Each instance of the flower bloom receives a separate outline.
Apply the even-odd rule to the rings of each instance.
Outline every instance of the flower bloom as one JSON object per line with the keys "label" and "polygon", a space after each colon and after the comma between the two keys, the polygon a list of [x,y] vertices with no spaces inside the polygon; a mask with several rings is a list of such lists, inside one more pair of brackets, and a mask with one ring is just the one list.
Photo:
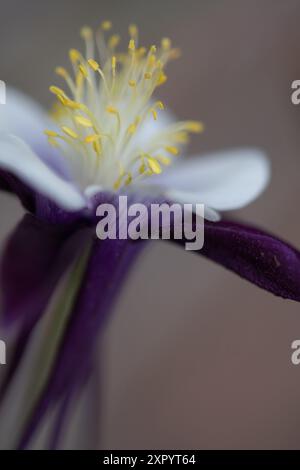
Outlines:
{"label": "flower bloom", "polygon": [[[7,242],[1,265],[1,280],[3,292],[3,319],[6,325],[17,325],[15,346],[0,393],[3,402],[7,403],[20,382],[20,371],[35,344],[36,356],[44,358],[43,370],[32,368],[39,378],[37,387],[28,389],[21,419],[17,417],[14,429],[18,429],[12,447],[26,447],[50,409],[55,408],[54,419],[46,446],[56,447],[67,411],[91,376],[95,360],[94,353],[98,335],[109,313],[126,274],[143,243],[126,240],[95,240],[95,212],[99,202],[116,202],[118,194],[126,194],[134,201],[158,201],[205,204],[205,243],[201,253],[255,284],[277,295],[298,301],[300,297],[300,260],[298,251],[282,241],[257,229],[221,219],[221,212],[240,208],[254,200],[264,189],[269,179],[269,164],[263,153],[254,149],[242,149],[181,161],[179,155],[191,134],[203,132],[203,123],[195,121],[174,122],[163,103],[152,98],[155,90],[167,81],[166,64],[180,54],[165,37],[159,47],[153,46],[147,49],[139,45],[137,26],[129,26],[129,42],[125,53],[118,51],[119,37],[111,33],[111,23],[105,20],[96,33],[86,26],[81,31],[86,50],[84,54],[74,49],[69,51],[72,73],[60,66],[55,71],[65,82],[67,90],[57,85],[49,87],[56,100],[50,119],[31,99],[12,89],[7,90],[7,105],[0,108],[0,164],[1,188],[16,193],[28,212]],[[79,372],[73,369],[74,363],[84,356],[85,360]],[[185,239],[172,241],[184,245]]]}

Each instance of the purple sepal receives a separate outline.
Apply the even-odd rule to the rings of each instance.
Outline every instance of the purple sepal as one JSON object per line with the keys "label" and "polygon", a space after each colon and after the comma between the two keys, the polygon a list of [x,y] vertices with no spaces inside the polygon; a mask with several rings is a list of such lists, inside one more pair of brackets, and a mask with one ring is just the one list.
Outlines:
{"label": "purple sepal", "polygon": [[[66,330],[47,384],[24,431],[20,444],[20,448],[27,447],[32,436],[50,406],[58,400],[61,400],[75,388],[80,387],[87,379],[93,369],[94,354],[98,339],[113,305],[118,297],[127,272],[132,266],[133,262],[144,243],[136,243],[126,240],[106,240],[102,241],[95,239],[85,275],[79,291],[76,303],[70,317],[70,322]],[[74,364],[81,364],[80,370],[74,368]]]}
{"label": "purple sepal", "polygon": [[18,319],[22,319],[32,327],[35,321],[44,310],[59,278],[73,260],[75,256],[83,246],[90,233],[90,229],[84,228],[73,230],[62,227],[45,224],[32,215],[26,214],[6,243],[0,264],[0,281],[2,289],[2,322],[7,325]]}
{"label": "purple sepal", "polygon": [[35,197],[33,192],[28,186],[15,176],[12,174],[3,170],[0,170],[0,190],[1,190],[15,194],[19,199],[24,208],[31,212],[35,212]]}
{"label": "purple sepal", "polygon": [[218,263],[231,270],[243,278],[264,289],[278,296],[296,301],[300,301],[300,252],[287,243],[274,236],[259,229],[253,227],[230,221],[211,222],[205,221],[205,236],[204,247],[198,253]]}

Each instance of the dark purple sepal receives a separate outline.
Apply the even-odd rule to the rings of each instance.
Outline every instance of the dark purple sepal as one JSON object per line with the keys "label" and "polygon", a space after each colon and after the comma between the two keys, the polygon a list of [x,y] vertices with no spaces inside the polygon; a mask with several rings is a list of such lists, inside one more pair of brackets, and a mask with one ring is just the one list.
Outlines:
{"label": "dark purple sepal", "polygon": [[[131,267],[144,243],[137,243],[127,240],[102,240],[95,239],[87,267],[86,272],[70,317],[70,321],[57,352],[56,359],[47,383],[22,436],[19,447],[24,448],[28,446],[31,438],[51,405],[63,399],[66,395],[84,384],[94,367],[95,351],[99,334],[103,329],[109,314],[120,293],[121,288],[126,278],[126,274]],[[80,364],[80,368],[73,366]]]}
{"label": "dark purple sepal", "polygon": [[[300,252],[287,243],[272,235],[259,229],[236,222],[223,220],[219,222],[211,222],[205,221],[205,233],[204,246],[198,253],[218,263],[231,270],[243,278],[264,289],[280,297],[296,301],[300,301]],[[177,242],[182,243],[181,241],[173,240]]]}
{"label": "dark purple sepal", "polygon": [[0,262],[1,302],[1,323],[4,328],[15,326],[16,334],[15,347],[11,350],[8,364],[5,371],[5,379],[1,382],[0,393],[0,400],[2,399],[20,363],[35,325],[44,312],[60,278],[83,248],[86,242],[91,236],[91,228],[79,227],[75,230],[68,230],[64,227],[56,227],[42,222],[34,216],[27,214],[18,225],[6,243]]}
{"label": "dark purple sepal", "polygon": [[0,170],[0,191],[8,192],[16,195],[19,199],[24,208],[30,212],[35,212],[35,195],[29,186],[28,186],[18,178],[12,174],[4,170]]}
{"label": "dark purple sepal", "polygon": [[85,227],[69,228],[50,225],[42,222],[34,216],[26,214],[6,243],[0,262],[0,281],[2,293],[2,323],[8,325],[16,320],[21,319],[32,327],[39,316],[44,310],[60,277],[83,247],[87,238],[91,236],[91,230]]}

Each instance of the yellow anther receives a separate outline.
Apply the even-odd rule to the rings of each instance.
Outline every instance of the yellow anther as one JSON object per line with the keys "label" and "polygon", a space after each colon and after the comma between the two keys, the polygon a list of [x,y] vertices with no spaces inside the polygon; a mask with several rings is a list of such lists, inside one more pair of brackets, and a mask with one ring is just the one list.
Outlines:
{"label": "yellow anther", "polygon": [[85,26],[81,28],[80,33],[81,37],[86,40],[90,40],[92,38],[93,34],[93,32],[91,28],[87,26]]}
{"label": "yellow anther", "polygon": [[84,109],[84,105],[81,104],[68,98],[62,98],[61,101],[64,105],[64,106],[68,107],[72,109]]}
{"label": "yellow anther", "polygon": [[157,85],[157,86],[161,86],[162,85],[167,81],[167,77],[164,72],[161,72],[158,78]]}
{"label": "yellow anther", "polygon": [[[147,118],[157,120],[165,105],[160,101],[153,101],[153,92],[156,87],[162,85],[167,79],[164,68],[170,59],[178,57],[180,50],[174,49],[169,38],[163,38],[158,48],[154,45],[146,49],[138,46],[139,32],[135,23],[129,26],[128,48],[121,52],[116,49],[121,37],[110,32],[113,24],[109,21],[103,21],[96,34],[86,25],[81,30],[81,35],[85,41],[86,54],[82,54],[76,49],[70,49],[69,54],[72,67],[72,76],[65,67],[56,67],[56,74],[66,80],[70,92],[55,86],[50,87],[50,91],[56,96],[56,118],[60,131],[50,130],[44,131],[51,145],[58,146],[62,140],[70,145],[74,154],[78,153],[84,164],[84,168],[96,183],[103,182],[105,187],[117,190],[131,184],[136,178],[141,179],[159,173],[174,161],[174,156],[178,155],[181,144],[187,141],[191,133],[200,133],[203,129],[203,124],[195,121],[179,122],[168,127],[162,132],[158,130],[151,139],[144,142],[146,151],[137,149],[140,128]],[[120,149],[124,149],[126,167],[122,168]],[[99,55],[93,56],[95,44],[99,50]],[[84,161],[88,155],[92,162]]]}
{"label": "yellow anther", "polygon": [[79,67],[79,69],[85,79],[86,78],[88,77],[88,72],[86,67],[84,66],[86,65],[80,64]]}
{"label": "yellow anther", "polygon": [[136,38],[138,34],[138,29],[136,25],[135,24],[131,24],[129,27],[129,34],[132,39],[136,39]]}
{"label": "yellow anther", "polygon": [[153,173],[158,174],[160,174],[162,171],[161,167],[159,163],[155,158],[151,157],[147,157],[147,161],[150,169]]}
{"label": "yellow anther", "polygon": [[130,39],[128,47],[129,51],[134,52],[135,50],[135,43],[134,39]]}
{"label": "yellow anther", "polygon": [[171,40],[168,38],[163,38],[161,42],[161,45],[164,51],[166,51],[170,50],[171,46]]}
{"label": "yellow anther", "polygon": [[144,56],[146,54],[147,50],[145,47],[140,47],[137,51],[138,57],[140,57],[140,58]]}
{"label": "yellow anther", "polygon": [[156,159],[160,161],[159,162],[166,166],[171,164],[172,160],[169,157],[165,156],[156,156]]}
{"label": "yellow anther", "polygon": [[178,155],[179,151],[177,147],[173,146],[166,146],[165,149],[166,151],[175,156]]}
{"label": "yellow anther", "polygon": [[58,75],[65,79],[68,78],[69,75],[67,71],[64,67],[56,67],[55,71],[57,75]]}
{"label": "yellow anther", "polygon": [[111,60],[112,72],[113,76],[115,76],[116,69],[116,65],[117,61],[115,56],[113,56]]}
{"label": "yellow anther", "polygon": [[156,62],[157,67],[161,72],[162,70],[164,65],[163,64],[161,61],[162,60],[157,60],[157,64]]}
{"label": "yellow anther", "polygon": [[54,94],[58,97],[66,97],[65,92],[60,88],[56,86],[50,86],[49,88],[50,92]]}
{"label": "yellow anther", "polygon": [[99,64],[98,63],[98,62],[93,59],[89,59],[88,61],[88,65],[95,71],[99,70],[100,68]]}
{"label": "yellow anther", "polygon": [[76,85],[79,90],[82,88],[83,83],[84,79],[83,75],[79,72],[76,75]]}
{"label": "yellow anther", "polygon": [[194,133],[199,133],[203,132],[204,128],[204,126],[202,122],[194,121],[189,121],[186,123],[186,127],[187,131]]}
{"label": "yellow anther", "polygon": [[156,56],[154,55],[150,55],[148,61],[150,69],[151,68],[153,68],[156,64]]}
{"label": "yellow anther", "polygon": [[139,168],[139,172],[141,175],[145,173],[147,169],[145,164],[144,161],[143,161]]}
{"label": "yellow anther", "polygon": [[70,128],[66,126],[62,126],[62,130],[65,134],[74,139],[78,139],[78,135],[75,131]]}
{"label": "yellow anther", "polygon": [[82,116],[78,115],[75,117],[76,122],[82,126],[85,127],[90,128],[88,127],[93,127],[93,123],[88,119]]}
{"label": "yellow anther", "polygon": [[111,30],[112,26],[112,22],[108,20],[106,20],[101,23],[101,28],[103,31],[107,31]]}
{"label": "yellow anther", "polygon": [[106,110],[108,113],[117,115],[119,114],[117,109],[115,107],[111,106],[107,106],[106,109]]}
{"label": "yellow anther", "polygon": [[174,133],[174,138],[175,142],[180,143],[187,143],[189,141],[189,137],[187,132],[179,132],[175,134]]}
{"label": "yellow anther", "polygon": [[70,60],[73,64],[77,64],[80,60],[81,59],[81,55],[78,50],[74,49],[71,49],[69,52],[69,56]]}
{"label": "yellow anther", "polygon": [[156,110],[154,109],[152,109],[151,112],[153,117],[155,121],[158,119],[158,115]]}
{"label": "yellow anther", "polygon": [[54,131],[50,130],[45,130],[44,133],[49,137],[57,137],[58,135],[58,133]]}
{"label": "yellow anther", "polygon": [[92,143],[93,147],[93,148],[96,154],[99,156],[101,155],[101,147],[99,141],[100,140],[96,140]]}
{"label": "yellow anther", "polygon": [[115,182],[114,185],[114,189],[117,190],[120,188],[122,182],[123,176],[122,174]]}
{"label": "yellow anther", "polygon": [[130,185],[133,179],[132,174],[130,172],[127,174],[127,178],[126,178],[124,183],[126,187],[127,186]]}
{"label": "yellow anther", "polygon": [[129,126],[127,130],[128,134],[132,135],[133,134],[136,132],[136,124],[133,124],[129,125]]}
{"label": "yellow anther", "polygon": [[57,96],[56,94],[57,98],[63,106],[66,106],[68,101],[68,99],[62,95],[57,94]]}
{"label": "yellow anther", "polygon": [[108,43],[108,45],[110,49],[115,49],[118,45],[120,41],[120,36],[118,35],[113,35],[109,38]]}
{"label": "yellow anther", "polygon": [[100,138],[101,138],[99,134],[92,134],[85,137],[85,142],[88,143],[93,143],[100,140]]}

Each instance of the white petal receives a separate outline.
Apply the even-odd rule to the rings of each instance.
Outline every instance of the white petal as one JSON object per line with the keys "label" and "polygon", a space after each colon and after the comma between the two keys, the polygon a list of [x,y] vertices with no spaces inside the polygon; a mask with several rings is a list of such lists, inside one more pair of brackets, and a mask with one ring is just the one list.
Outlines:
{"label": "white petal", "polygon": [[205,205],[204,208],[204,218],[209,221],[216,222],[221,220],[221,217],[219,213],[215,210],[210,207],[209,207]]}
{"label": "white petal", "polygon": [[137,146],[143,146],[150,141],[151,143],[151,139],[155,138],[157,134],[161,132],[175,121],[173,114],[169,111],[164,110],[159,112],[159,116],[157,120],[154,120],[150,113],[149,116],[139,128],[138,132],[134,136],[134,144]]}
{"label": "white petal", "polygon": [[61,178],[55,173],[43,162],[39,158],[30,148],[27,144],[17,137],[10,135],[0,135],[0,168],[8,171],[12,173],[39,193],[43,194],[65,210],[74,211],[79,210],[85,207],[86,203],[85,199],[75,186]]}
{"label": "white petal", "polygon": [[86,199],[90,199],[97,194],[102,191],[104,191],[104,188],[100,185],[89,185],[84,191],[84,195],[88,198]]}
{"label": "white petal", "polygon": [[48,126],[53,127],[52,123],[47,114],[40,105],[20,91],[10,87],[7,87],[6,98],[6,105],[0,105],[0,132],[17,135],[29,144],[36,143],[37,145],[46,143],[46,137],[43,132]]}
{"label": "white petal", "polygon": [[[270,168],[269,163],[264,153],[256,149],[239,149],[203,157],[196,157],[176,165],[173,169],[161,175],[155,180],[155,184],[164,189],[164,194],[173,200],[188,203],[202,203],[217,210],[231,210],[243,207],[255,199],[265,188],[269,180],[270,172]],[[149,183],[154,183],[154,181],[149,181]]]}
{"label": "white petal", "polygon": [[50,146],[44,133],[45,129],[57,130],[54,123],[40,105],[28,96],[12,87],[8,87],[6,95],[6,105],[0,105],[0,133],[17,135],[31,147],[47,165],[56,170],[56,172],[67,177],[70,173],[66,162],[61,156],[55,148]]}

